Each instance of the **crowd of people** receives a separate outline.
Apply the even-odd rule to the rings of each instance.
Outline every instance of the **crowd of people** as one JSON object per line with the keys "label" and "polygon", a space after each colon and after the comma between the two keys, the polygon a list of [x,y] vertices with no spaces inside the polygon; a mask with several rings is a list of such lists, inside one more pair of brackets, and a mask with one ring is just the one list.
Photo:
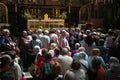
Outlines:
{"label": "crowd of people", "polygon": [[10,34],[10,30],[8,29],[3,29],[2,34],[0,37],[0,80],[26,80],[25,77],[24,72],[25,72],[29,71],[33,77],[33,79],[31,80],[120,80],[120,30],[115,29],[117,30],[108,29],[108,31],[107,32],[103,32],[103,30],[99,28],[87,29],[81,30],[83,29],[78,28],[64,29],[55,29],[45,30],[40,28],[33,31],[29,30],[29,31],[26,30],[22,31],[21,35],[18,37]]}

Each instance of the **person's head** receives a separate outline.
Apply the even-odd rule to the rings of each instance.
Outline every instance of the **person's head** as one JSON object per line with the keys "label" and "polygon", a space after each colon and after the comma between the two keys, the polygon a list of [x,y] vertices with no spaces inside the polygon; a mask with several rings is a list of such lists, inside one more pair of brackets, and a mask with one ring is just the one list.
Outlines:
{"label": "person's head", "polygon": [[5,36],[9,36],[10,34],[10,33],[9,29],[4,29],[3,32],[4,37]]}
{"label": "person's head", "polygon": [[31,30],[27,31],[28,36],[29,35],[32,35],[34,33],[32,32],[34,31]]}
{"label": "person's head", "polygon": [[46,48],[42,48],[42,54],[44,55],[48,54],[48,49]]}
{"label": "person's head", "polygon": [[64,30],[61,31],[61,36],[64,37],[66,37],[66,31]]}
{"label": "person's head", "polygon": [[115,57],[110,57],[109,60],[109,64],[115,63],[119,63],[119,60]]}
{"label": "person's head", "polygon": [[28,31],[23,31],[22,34],[23,37],[26,37],[28,35],[27,32]]}
{"label": "person's head", "polygon": [[79,59],[85,59],[86,53],[83,51],[81,51],[79,55]]}
{"label": "person's head", "polygon": [[92,32],[96,32],[96,29],[94,28],[93,27]]}
{"label": "person's head", "polygon": [[55,64],[53,64],[51,71],[53,75],[57,76],[57,75],[61,74],[62,70],[62,68],[59,62],[55,62]]}
{"label": "person's head", "polygon": [[104,39],[99,39],[98,41],[98,45],[101,46],[105,45],[104,44]]}
{"label": "person's head", "polygon": [[50,43],[50,49],[55,49],[53,48],[57,47],[56,43]]}
{"label": "person's head", "polygon": [[95,56],[99,56],[100,52],[101,51],[97,48],[93,48],[92,51],[92,55]]}
{"label": "person's head", "polygon": [[6,54],[4,55],[2,55],[0,59],[0,68],[5,68],[3,69],[8,70],[10,67],[13,61],[11,57],[12,56],[10,56]]}
{"label": "person's head", "polygon": [[59,37],[61,32],[60,30],[56,30],[56,33]]}
{"label": "person's head", "polygon": [[62,55],[67,55],[69,51],[67,48],[62,48]]}
{"label": "person's head", "polygon": [[84,47],[79,47],[79,51],[84,51],[85,52],[86,51]]}
{"label": "person's head", "polygon": [[33,49],[34,51],[36,53],[40,52],[40,46],[36,45],[36,47],[35,45]]}
{"label": "person's head", "polygon": [[58,56],[60,54],[60,50],[57,46],[54,50],[55,56]]}
{"label": "person's head", "polygon": [[101,33],[100,36],[100,38],[105,39],[106,35],[105,37],[105,34]]}
{"label": "person's head", "polygon": [[80,46],[80,44],[78,43],[75,44],[75,49],[78,49]]}
{"label": "person's head", "polygon": [[72,29],[69,29],[70,34],[73,34],[75,32],[75,28],[70,28]]}
{"label": "person's head", "polygon": [[68,49],[68,52],[71,50],[69,46],[64,47]]}
{"label": "person's head", "polygon": [[80,28],[75,28],[75,31],[79,33],[80,32]]}
{"label": "person's head", "polygon": [[112,29],[108,29],[108,35],[113,35],[113,33],[114,33]]}
{"label": "person's head", "polygon": [[32,39],[35,40],[39,37],[38,36],[37,34],[32,34]]}
{"label": "person's head", "polygon": [[118,63],[112,63],[110,66],[111,72],[114,73],[120,74],[120,64]]}
{"label": "person's head", "polygon": [[48,35],[49,33],[48,29],[47,31],[46,29],[44,32],[44,35]]}
{"label": "person's head", "polygon": [[79,60],[73,60],[71,66],[72,69],[75,70],[79,70],[81,67],[81,62],[80,64]]}
{"label": "person's head", "polygon": [[36,32],[37,34],[41,34],[42,33],[42,29],[38,29]]}
{"label": "person's head", "polygon": [[86,32],[87,35],[91,33],[91,30],[89,29],[87,29]]}

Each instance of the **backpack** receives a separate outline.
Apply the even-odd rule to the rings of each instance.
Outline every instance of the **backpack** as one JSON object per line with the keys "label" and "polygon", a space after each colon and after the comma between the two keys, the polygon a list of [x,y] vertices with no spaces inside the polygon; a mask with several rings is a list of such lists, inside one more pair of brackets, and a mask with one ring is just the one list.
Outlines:
{"label": "backpack", "polygon": [[50,62],[45,62],[43,66],[42,71],[43,80],[47,80],[47,78],[51,71],[52,65]]}

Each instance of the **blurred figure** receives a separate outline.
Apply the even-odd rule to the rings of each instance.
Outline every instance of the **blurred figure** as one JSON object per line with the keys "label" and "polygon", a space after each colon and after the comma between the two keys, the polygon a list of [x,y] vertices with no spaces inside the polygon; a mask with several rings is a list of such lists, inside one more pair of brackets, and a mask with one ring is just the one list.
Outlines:
{"label": "blurred figure", "polygon": [[44,80],[48,80],[48,76],[50,75],[51,70],[54,63],[52,65],[52,58],[51,54],[46,54],[45,57],[44,63],[42,69],[42,79]]}
{"label": "blurred figure", "polygon": [[42,28],[41,30],[40,28],[36,30],[36,32],[38,36],[39,40],[43,35],[43,33]]}
{"label": "blurred figure", "polygon": [[73,57],[74,54],[78,52],[79,52],[79,50],[80,44],[78,43],[75,44],[75,49],[73,50],[72,51],[71,57]]}
{"label": "blurred figure", "polygon": [[66,32],[67,31],[63,30],[61,31],[61,35],[58,42],[58,46],[61,48],[69,47],[69,45],[68,41],[66,37]]}
{"label": "blurred figure", "polygon": [[106,70],[105,80],[120,80],[120,67],[119,60],[115,57],[110,57],[108,65],[109,68]]}
{"label": "blurred figure", "polygon": [[84,69],[86,73],[88,69],[88,61],[85,60],[85,58],[86,54],[84,52],[79,55],[79,60],[81,64],[83,70]]}
{"label": "blurred figure", "polygon": [[[88,61],[88,66],[89,68],[87,73],[89,78],[89,80],[96,80],[93,78],[95,78],[97,70],[95,69],[94,68],[92,64],[92,62],[96,57],[100,62],[100,66],[98,65],[100,67],[103,67],[105,70],[106,66],[105,63],[102,57],[100,55],[99,57],[100,51],[98,48],[93,48],[92,50],[92,54],[93,55],[89,56]],[[96,65],[95,66],[96,68]],[[99,79],[98,78],[98,80],[99,80]]]}
{"label": "blurred figure", "polygon": [[113,37],[114,31],[113,33],[112,29],[109,29],[106,37],[105,40],[104,46],[109,49],[111,49],[112,45],[112,39],[114,36]]}
{"label": "blurred figure", "polygon": [[[101,63],[98,57],[94,57],[94,59],[92,61],[92,67],[96,73],[93,77],[93,79],[91,79],[87,78],[90,80],[105,80],[105,71],[103,67],[102,68]],[[91,72],[91,74],[92,74],[92,73]]]}
{"label": "blurred figure", "polygon": [[82,53],[86,54],[85,55],[85,60],[88,61],[88,54],[87,56],[86,51],[84,47],[79,47],[79,52],[78,52],[73,55],[73,59],[78,60],[79,60],[79,55]]}
{"label": "blurred figure", "polygon": [[39,80],[42,80],[42,70],[45,60],[45,55],[48,54],[48,49],[44,48],[40,49],[40,47],[39,46],[35,46],[34,50],[35,48],[35,51],[36,55],[37,53],[35,60],[35,77],[37,80],[41,79]]}
{"label": "blurred figure", "polygon": [[91,56],[92,52],[92,50],[96,45],[91,35],[90,34],[86,36],[88,37],[85,38],[85,44],[83,46],[86,50],[87,55],[90,56]]}
{"label": "blurred figure", "polygon": [[16,52],[17,51],[10,51],[5,54],[9,54],[13,61],[13,65],[16,70],[17,70],[17,74],[16,74],[18,78],[18,80],[20,80],[22,78],[22,74],[23,72],[21,66],[20,67],[19,62],[18,60],[18,64],[16,60],[15,60],[17,55]]}
{"label": "blurred figure", "polygon": [[71,70],[67,70],[64,76],[64,80],[86,80],[86,76],[85,72],[81,67],[81,65],[79,61],[77,60],[73,60],[72,64],[71,65]]}
{"label": "blurred figure", "polygon": [[56,63],[52,66],[51,71],[51,73],[47,76],[50,77],[46,80],[63,80],[62,69],[61,64],[60,66],[59,62],[54,62]]}
{"label": "blurred figure", "polygon": [[35,46],[39,46],[41,48],[42,47],[42,43],[41,40],[38,39],[38,35],[36,34],[32,34],[32,40],[29,42],[28,47],[28,59],[27,57],[28,61],[28,67],[32,65],[34,63],[36,54],[34,52],[34,48]]}
{"label": "blurred figure", "polygon": [[49,49],[50,39],[49,35],[49,31],[47,30],[46,30],[42,33],[44,33],[43,36],[42,36],[39,38],[42,42],[42,47],[45,48]]}
{"label": "blurred figure", "polygon": [[42,43],[40,39],[39,41],[37,34],[32,34],[32,40],[29,42],[28,47],[28,51],[31,53],[33,53],[33,50],[34,46],[38,45],[38,46],[42,47]]}
{"label": "blurred figure", "polygon": [[49,49],[48,53],[51,54],[52,58],[54,55],[54,51],[57,46],[57,44],[55,43],[50,43],[49,48]]}
{"label": "blurred figure", "polygon": [[11,50],[12,47],[10,43],[10,31],[7,29],[3,29],[3,34],[0,38],[0,52],[8,51]]}
{"label": "blurred figure", "polygon": [[12,58],[8,55],[5,55],[1,56],[0,62],[1,60],[0,69],[0,80],[18,80],[17,70],[16,72],[17,69],[14,67],[13,68],[13,64],[14,66]]}
{"label": "blurred figure", "polygon": [[104,61],[102,57],[100,55],[99,57],[100,51],[98,48],[93,48],[92,50],[92,54],[93,55],[89,56],[88,61],[88,65],[91,70],[92,70],[92,59],[93,61],[94,57],[97,57],[100,61],[102,66],[105,67],[106,66]]}
{"label": "blurred figure", "polygon": [[71,57],[67,55],[68,53],[68,49],[66,48],[62,48],[62,51],[60,56],[59,54],[58,61],[61,65],[62,67],[62,73],[63,75],[66,71],[71,69],[70,66],[73,60],[72,57]]}
{"label": "blurred figure", "polygon": [[18,42],[18,46],[20,50],[20,54],[21,62],[22,66],[25,71],[27,70],[29,64],[27,62],[28,56],[27,52],[28,54],[28,49],[27,51],[28,47],[27,47],[30,41],[27,36],[28,36],[27,31],[22,31],[21,37],[20,38]]}
{"label": "blurred figure", "polygon": [[104,45],[104,39],[99,39],[98,41],[98,45],[95,47],[100,49],[100,54],[99,54],[103,59],[105,62],[106,64],[108,61],[108,50]]}
{"label": "blurred figure", "polygon": [[58,58],[60,54],[60,50],[57,46],[54,50],[54,55],[52,59],[55,61],[58,61]]}

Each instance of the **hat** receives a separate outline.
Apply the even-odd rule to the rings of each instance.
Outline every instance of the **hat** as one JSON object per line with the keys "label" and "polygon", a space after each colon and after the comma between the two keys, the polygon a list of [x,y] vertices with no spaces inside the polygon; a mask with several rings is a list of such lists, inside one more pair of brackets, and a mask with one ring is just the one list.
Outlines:
{"label": "hat", "polygon": [[0,62],[1,65],[5,65],[5,64],[13,62],[12,58],[8,55],[3,55],[1,58],[1,64]]}

